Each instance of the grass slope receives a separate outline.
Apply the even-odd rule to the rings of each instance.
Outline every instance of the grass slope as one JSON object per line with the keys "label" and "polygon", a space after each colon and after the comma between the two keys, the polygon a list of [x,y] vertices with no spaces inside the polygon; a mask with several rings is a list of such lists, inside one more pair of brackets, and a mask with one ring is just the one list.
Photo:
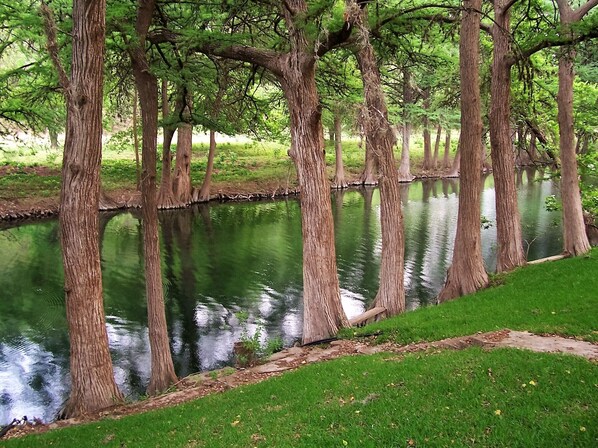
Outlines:
{"label": "grass slope", "polygon": [[594,446],[598,438],[598,367],[582,359],[507,349],[485,352],[475,348],[459,352],[445,352],[395,357],[388,355],[350,357],[310,366],[275,379],[174,407],[128,417],[121,420],[106,420],[0,444],[7,447],[59,446],[64,447],[231,447],[269,446],[274,447],[357,447],[454,446],[530,447]]}
{"label": "grass slope", "polygon": [[392,340],[402,344],[427,340],[434,340],[506,328],[529,331],[538,334],[549,333],[576,337],[590,341],[598,341],[598,263],[598,247],[586,256],[527,266],[507,275],[493,278],[499,285],[439,306],[420,309],[355,330],[345,331],[341,334],[348,337],[379,333],[379,340]]}

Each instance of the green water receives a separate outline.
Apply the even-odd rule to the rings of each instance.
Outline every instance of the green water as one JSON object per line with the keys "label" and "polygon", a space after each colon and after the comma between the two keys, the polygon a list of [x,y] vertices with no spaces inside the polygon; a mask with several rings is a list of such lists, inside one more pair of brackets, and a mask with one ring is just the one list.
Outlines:
{"label": "green water", "polygon": [[[203,205],[184,210],[160,212],[160,233],[167,318],[175,368],[179,376],[229,365],[232,360],[232,347],[244,331],[235,313],[245,310],[249,315],[247,329],[251,335],[260,325],[263,339],[279,336],[289,345],[301,337],[301,308],[302,270],[300,208],[296,199],[269,202]],[[68,340],[62,288],[63,279],[57,220],[27,223],[0,232],[0,414],[0,425],[23,415],[50,420],[68,396]],[[149,356],[139,213],[101,214],[101,246],[107,323],[116,379],[124,393],[134,399],[143,393],[149,377]],[[407,302],[410,309],[431,303],[442,285],[450,260],[457,216],[458,181],[417,182],[403,186],[402,196],[405,219]],[[361,313],[376,293],[380,258],[379,194],[376,189],[344,191],[332,194],[339,276],[344,307],[350,318]],[[552,255],[561,251],[560,214],[544,210],[544,198],[559,191],[552,182],[536,182],[524,173],[518,181],[524,235],[531,259]],[[482,249],[489,271],[495,267],[496,238],[493,181],[487,177],[482,202],[482,213],[491,225],[482,231]]]}

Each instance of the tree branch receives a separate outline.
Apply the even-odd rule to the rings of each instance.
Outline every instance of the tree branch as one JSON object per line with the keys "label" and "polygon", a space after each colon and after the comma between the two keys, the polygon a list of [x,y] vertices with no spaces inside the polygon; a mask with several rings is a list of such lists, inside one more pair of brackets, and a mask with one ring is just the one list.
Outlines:
{"label": "tree branch", "polygon": [[[190,51],[251,63],[264,67],[276,75],[282,75],[282,68],[279,63],[282,54],[273,50],[263,49],[244,45],[232,44],[227,44],[220,42],[213,43],[207,42],[201,42],[195,43],[191,42],[187,42]],[[164,42],[177,43],[180,37],[177,33],[164,29],[150,31],[147,36],[148,41],[153,44],[164,43]]]}
{"label": "tree branch", "polygon": [[579,21],[596,6],[598,6],[598,0],[589,0],[584,4],[580,6],[580,7],[573,11],[573,17],[574,21]]}
{"label": "tree branch", "polygon": [[543,49],[568,45],[574,45],[583,41],[595,38],[598,38],[598,28],[595,27],[584,33],[575,35],[569,34],[562,36],[557,39],[541,41],[529,48],[521,50],[514,58],[519,59],[526,59],[535,53]]}
{"label": "tree branch", "polygon": [[44,1],[41,1],[40,10],[44,23],[44,29],[47,40],[47,48],[53,64],[58,73],[59,81],[64,91],[65,96],[70,97],[70,81],[62,64],[59,57],[59,51],[56,36],[56,24],[54,20],[52,11]]}

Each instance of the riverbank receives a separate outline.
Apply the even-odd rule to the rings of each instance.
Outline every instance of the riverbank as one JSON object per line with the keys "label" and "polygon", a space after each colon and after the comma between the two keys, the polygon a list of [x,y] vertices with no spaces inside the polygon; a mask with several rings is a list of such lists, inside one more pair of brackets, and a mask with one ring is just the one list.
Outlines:
{"label": "riverbank", "polygon": [[[488,351],[466,342],[462,347],[433,344],[415,349],[415,341],[435,341],[451,335],[458,338],[491,328],[491,344],[505,339],[503,328],[528,329],[540,334],[553,334],[590,341],[596,346],[598,339],[598,277],[598,249],[585,256],[526,267],[506,276],[496,277],[492,288],[452,302],[407,313],[386,321],[343,333],[349,340],[318,348],[321,352],[339,346],[364,347],[352,356],[308,366],[307,358],[296,358],[296,370],[258,384],[232,389],[227,379],[233,371],[202,375],[198,385],[148,401],[172,403],[174,395],[200,396],[201,391],[225,392],[150,412],[126,416],[125,408],[113,409],[101,420],[39,435],[0,442],[0,446],[223,446],[589,446],[595,446],[598,434],[595,422],[598,418],[598,365],[581,358],[500,348]],[[403,351],[391,349],[379,351],[380,347],[405,347]]]}
{"label": "riverbank", "polygon": [[[211,201],[270,199],[298,194],[298,189],[295,168],[286,153],[286,147],[278,144],[253,142],[233,143],[219,145],[211,188]],[[0,159],[0,221],[32,219],[57,215],[59,206],[60,182],[60,166],[57,162],[58,153],[50,157],[43,150],[31,155],[11,156],[4,160]],[[140,195],[136,187],[136,168],[134,155],[130,149],[115,151],[108,148],[104,152],[101,172],[104,209],[124,209],[140,205]],[[363,170],[364,153],[356,141],[349,140],[343,143],[343,159],[347,185],[357,186],[361,184],[360,177]],[[193,151],[191,167],[192,184],[198,189],[201,185],[205,171],[207,145],[196,144]],[[423,152],[417,141],[412,148],[412,171],[416,178],[440,177],[449,170],[422,171]],[[331,183],[334,176],[334,149],[328,141],[326,155],[327,173]]]}

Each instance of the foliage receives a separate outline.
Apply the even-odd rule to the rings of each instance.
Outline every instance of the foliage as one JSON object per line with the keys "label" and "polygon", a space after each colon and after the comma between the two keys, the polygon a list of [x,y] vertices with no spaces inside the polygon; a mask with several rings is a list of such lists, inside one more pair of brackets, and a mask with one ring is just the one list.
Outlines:
{"label": "foliage", "polygon": [[264,328],[263,323],[257,322],[255,329],[252,335],[249,334],[249,328],[248,324],[249,318],[249,313],[245,311],[240,311],[235,314],[241,326],[242,330],[238,343],[235,344],[235,351],[236,365],[243,367],[251,366],[263,359],[267,358],[274,353],[283,349],[283,340],[279,337],[271,338],[262,343],[262,336],[264,332]]}

